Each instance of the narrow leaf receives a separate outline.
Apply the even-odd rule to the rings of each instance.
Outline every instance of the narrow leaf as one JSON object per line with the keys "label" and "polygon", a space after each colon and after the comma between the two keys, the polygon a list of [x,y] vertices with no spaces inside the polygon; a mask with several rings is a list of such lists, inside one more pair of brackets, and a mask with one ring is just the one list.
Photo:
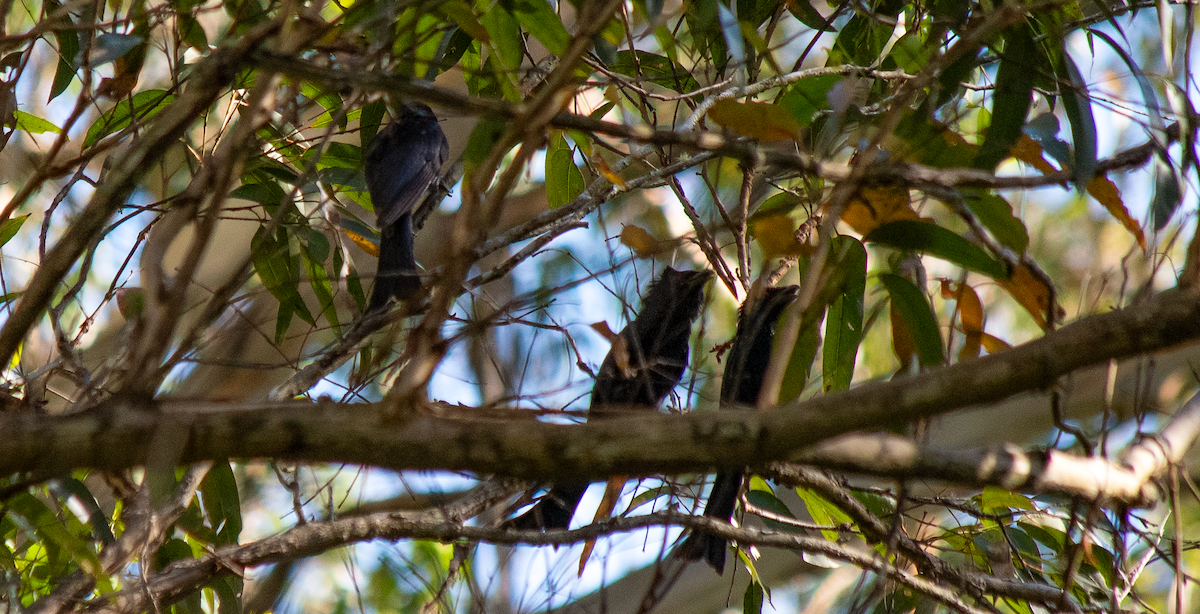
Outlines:
{"label": "narrow leaf", "polygon": [[864,240],[911,251],[923,252],[996,279],[1006,279],[1008,275],[1004,264],[992,258],[980,248],[964,238],[935,224],[921,221],[898,220],[879,227],[866,236]]}
{"label": "narrow leaf", "polygon": [[921,365],[927,368],[944,364],[945,360],[943,351],[944,343],[932,308],[922,291],[906,278],[893,274],[884,274],[879,277],[889,294],[893,306],[903,319],[911,335]]}
{"label": "narrow leaf", "polygon": [[823,350],[823,375],[824,387],[827,392],[848,389],[853,377],[857,353],[862,337],[867,258],[866,250],[860,242],[852,237],[842,235],[835,238],[833,245],[833,253],[840,255],[836,265],[843,271],[843,281],[836,298],[828,309]]}

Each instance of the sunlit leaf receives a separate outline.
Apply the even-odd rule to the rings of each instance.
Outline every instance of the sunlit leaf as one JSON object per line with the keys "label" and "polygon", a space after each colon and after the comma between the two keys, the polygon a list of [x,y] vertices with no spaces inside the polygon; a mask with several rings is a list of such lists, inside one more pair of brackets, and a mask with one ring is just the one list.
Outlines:
{"label": "sunlit leaf", "polygon": [[41,118],[17,109],[19,110],[15,110],[16,128],[23,131],[33,134],[42,133],[48,133],[61,134],[62,130],[53,123]]}
{"label": "sunlit leaf", "polygon": [[[1051,290],[1041,278],[1035,274],[1028,264],[1020,263],[1012,272],[1010,278],[997,280],[1000,285],[1014,297],[1021,306],[1025,308],[1039,325],[1044,328],[1047,326],[1047,314],[1049,314]],[[1062,308],[1055,304],[1056,320],[1061,319],[1060,315]]]}
{"label": "sunlit leaf", "polygon": [[708,118],[718,125],[738,135],[762,141],[785,141],[798,139],[800,126],[789,112],[778,105],[760,102],[741,102],[731,99],[722,99],[713,105],[707,114]]}
{"label": "sunlit leaf", "polygon": [[901,184],[862,186],[849,201],[842,216],[842,220],[861,235],[867,235],[883,224],[899,220],[918,220],[920,216],[912,209],[908,187]]}
{"label": "sunlit leaf", "polygon": [[135,120],[143,121],[166,108],[174,99],[173,95],[163,90],[146,90],[136,94],[129,100],[121,102],[95,120],[88,130],[82,144],[84,148],[90,147],[103,138],[126,128]]}
{"label": "sunlit leaf", "polygon": [[646,230],[636,225],[626,225],[622,230],[620,237],[620,242],[634,251],[638,258],[648,258],[653,256],[661,251],[661,246],[660,241],[655,238]]}
{"label": "sunlit leaf", "polygon": [[1139,223],[1132,217],[1124,204],[1119,189],[1105,174],[1093,178],[1087,187],[1088,193],[1104,206],[1109,213],[1116,219],[1134,236],[1142,250],[1146,251],[1146,241],[1144,233]]}

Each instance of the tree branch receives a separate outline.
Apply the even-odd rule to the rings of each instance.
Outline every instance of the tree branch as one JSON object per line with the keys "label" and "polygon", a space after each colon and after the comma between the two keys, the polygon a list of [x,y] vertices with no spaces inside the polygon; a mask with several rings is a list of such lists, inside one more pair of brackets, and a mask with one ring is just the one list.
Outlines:
{"label": "tree branch", "polygon": [[39,471],[53,475],[79,467],[121,469],[143,464],[163,421],[175,422],[188,437],[178,461],[186,463],[223,458],[277,458],[369,464],[394,469],[441,469],[545,479],[565,477],[595,479],[613,475],[675,474],[798,459],[804,447],[848,432],[898,425],[976,405],[996,402],[1018,393],[1050,387],[1060,377],[1082,367],[1160,350],[1200,338],[1200,290],[1174,289],[1159,294],[1131,308],[1085,318],[1044,337],[1003,353],[894,381],[872,383],[838,394],[814,398],[770,411],[731,410],[674,416],[635,411],[622,419],[572,425],[539,423],[523,410],[491,412],[402,399],[388,406],[340,405],[330,400],[237,405],[178,400],[143,401],[116,397],[80,414],[57,416],[32,414],[0,415],[0,473]]}

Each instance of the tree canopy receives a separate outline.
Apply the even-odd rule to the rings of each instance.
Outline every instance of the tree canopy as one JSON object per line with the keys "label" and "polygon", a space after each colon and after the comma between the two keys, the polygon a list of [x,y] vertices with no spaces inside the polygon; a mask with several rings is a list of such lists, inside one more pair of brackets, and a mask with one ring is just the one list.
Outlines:
{"label": "tree canopy", "polygon": [[[1196,236],[1197,127],[1193,5],[1160,0],[1076,1],[469,0],[336,2],[45,0],[1,4],[0,61],[0,363],[0,566],[6,611],[342,612],[715,611],[958,612],[1182,612],[1194,609],[1196,490],[1188,465],[1200,427],[1200,240]],[[381,241],[363,171],[366,148],[406,103],[430,105],[450,143],[449,163],[413,214],[422,290],[384,311],[366,311]],[[714,273],[692,332],[687,370],[662,407],[585,422],[589,393],[604,356],[629,369],[623,329],[664,267]],[[795,298],[779,317],[757,402],[720,400],[739,312],[776,287],[795,286]],[[505,524],[557,480],[596,481],[570,529],[537,531]],[[685,533],[702,529],[733,543],[723,574],[670,554]],[[716,470],[747,472],[733,521],[700,515]]]}

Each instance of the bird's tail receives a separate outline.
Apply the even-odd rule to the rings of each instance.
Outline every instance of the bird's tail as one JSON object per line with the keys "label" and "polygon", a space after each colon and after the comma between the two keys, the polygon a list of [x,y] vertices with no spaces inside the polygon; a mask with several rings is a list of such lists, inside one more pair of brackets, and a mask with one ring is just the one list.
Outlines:
{"label": "bird's tail", "polygon": [[588,483],[583,484],[556,485],[530,509],[522,515],[511,520],[509,524],[512,528],[530,530],[568,529],[575,510],[587,489]]}
{"label": "bird's tail", "polygon": [[[743,473],[739,471],[719,471],[716,476],[703,515],[728,522],[732,517],[743,480]],[[676,555],[687,560],[706,560],[719,574],[723,573],[727,547],[726,540],[704,530],[694,530],[675,551]]]}
{"label": "bird's tail", "polygon": [[368,310],[373,311],[384,307],[392,296],[402,301],[410,298],[420,289],[420,279],[416,272],[417,268],[413,250],[411,215],[404,215],[393,224],[382,229],[379,250],[379,260],[376,278],[370,301]]}

